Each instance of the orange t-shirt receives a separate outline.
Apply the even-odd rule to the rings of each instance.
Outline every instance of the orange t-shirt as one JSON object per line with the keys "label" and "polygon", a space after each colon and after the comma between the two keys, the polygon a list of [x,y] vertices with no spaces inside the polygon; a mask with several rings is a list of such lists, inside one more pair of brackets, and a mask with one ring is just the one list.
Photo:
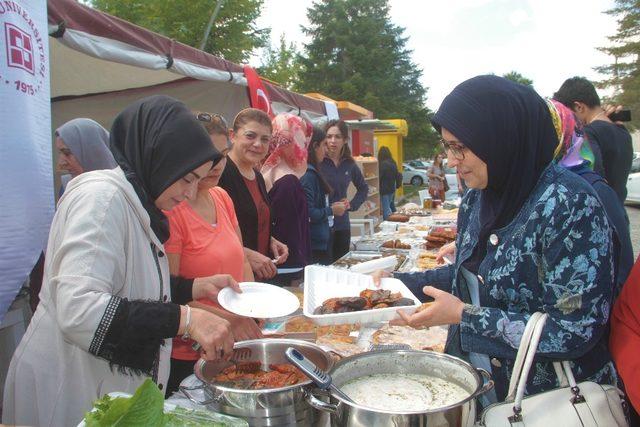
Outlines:
{"label": "orange t-shirt", "polygon": [[[169,220],[170,236],[164,245],[166,253],[180,255],[179,275],[186,278],[192,278],[205,277],[217,274],[229,274],[238,282],[243,281],[244,254],[241,242],[236,232],[238,224],[232,200],[224,189],[215,186],[209,191],[216,208],[217,224],[209,224],[185,201],[180,204],[170,211],[164,212]],[[172,357],[181,360],[198,360],[199,354],[191,349],[192,341],[186,342],[176,337],[173,341]],[[208,299],[198,301],[213,305]]]}

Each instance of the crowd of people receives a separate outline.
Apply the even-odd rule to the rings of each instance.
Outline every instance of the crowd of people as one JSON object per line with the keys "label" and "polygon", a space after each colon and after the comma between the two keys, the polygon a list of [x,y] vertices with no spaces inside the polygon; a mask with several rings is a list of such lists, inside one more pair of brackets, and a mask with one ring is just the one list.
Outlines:
{"label": "crowd of people", "polygon": [[[13,357],[6,382],[2,421],[30,425],[75,425],[98,397],[113,391],[132,392],[149,375],[169,396],[192,371],[197,358],[212,360],[230,357],[234,342],[263,336],[255,320],[228,313],[217,304],[218,291],[229,286],[240,293],[238,282],[258,280],[286,286],[299,280],[306,264],[330,264],[351,249],[349,212],[357,210],[367,197],[368,186],[350,151],[346,122],[332,120],[320,128],[291,112],[272,117],[253,107],[240,111],[229,126],[221,115],[189,110],[185,104],[166,96],[154,96],[134,102],[115,118],[110,133],[90,119],[75,119],[55,131],[61,168],[74,175],[62,191],[45,252],[41,299],[25,335]],[[551,101],[544,100],[533,89],[495,76],[479,76],[459,84],[444,100],[431,121],[441,136],[442,151],[428,171],[430,196],[444,201],[447,185],[444,166],[455,169],[467,188],[459,209],[457,241],[442,250],[455,254],[455,263],[421,273],[395,273],[420,299],[434,301],[427,309],[397,321],[415,327],[450,324],[446,350],[491,373],[496,388],[482,399],[482,405],[504,400],[518,345],[528,318],[537,310],[549,314],[526,393],[543,391],[557,386],[552,360],[571,360],[576,379],[625,386],[633,406],[640,408],[637,352],[640,348],[639,263],[634,268],[628,218],[622,204],[630,164],[628,131],[608,119],[591,84],[580,78],[568,79]],[[378,151],[383,217],[395,211],[394,193],[399,184],[398,168],[385,146]],[[350,183],[357,189],[353,199],[346,198]]]}

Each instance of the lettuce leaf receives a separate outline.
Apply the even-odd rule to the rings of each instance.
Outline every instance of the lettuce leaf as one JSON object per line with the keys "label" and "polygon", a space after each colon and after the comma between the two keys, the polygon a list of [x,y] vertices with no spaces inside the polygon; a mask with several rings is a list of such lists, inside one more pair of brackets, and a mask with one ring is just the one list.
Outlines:
{"label": "lettuce leaf", "polygon": [[94,402],[94,410],[85,414],[85,423],[87,427],[126,427],[151,426],[168,427],[191,426],[217,427],[226,426],[249,426],[245,420],[212,412],[187,409],[178,407],[164,414],[164,395],[151,379],[146,379],[132,397],[113,397],[106,395]]}
{"label": "lettuce leaf", "polygon": [[107,395],[95,402],[94,406],[96,410],[85,415],[85,422],[88,427],[108,427],[112,426],[123,427],[150,426],[164,426],[164,415],[163,411],[164,403],[164,396],[155,383],[150,379],[146,379],[131,398],[120,397],[112,398]]}

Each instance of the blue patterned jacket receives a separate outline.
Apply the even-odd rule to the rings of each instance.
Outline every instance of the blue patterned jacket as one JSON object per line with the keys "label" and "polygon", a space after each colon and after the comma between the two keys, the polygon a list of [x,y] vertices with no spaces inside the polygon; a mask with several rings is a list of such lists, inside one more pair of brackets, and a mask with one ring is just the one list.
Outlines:
{"label": "blue patterned jacket", "polygon": [[[521,210],[510,224],[494,232],[488,243],[487,254],[479,269],[480,307],[466,304],[460,325],[450,325],[446,352],[466,359],[467,352],[486,354],[490,357],[498,399],[504,399],[518,346],[528,318],[534,311],[545,311],[549,317],[539,344],[536,362],[529,375],[526,392],[530,394],[552,388],[558,383],[551,361],[560,359],[571,360],[576,380],[590,379],[603,383],[616,384],[617,377],[608,349],[608,323],[613,291],[612,232],[601,204],[589,184],[577,175],[556,165],[550,165],[544,172]],[[458,217],[457,257],[453,265],[421,273],[398,273],[394,276],[402,280],[417,295],[424,296],[421,291],[422,286],[429,284],[452,293],[466,302],[470,301],[465,280],[459,270],[462,263],[469,258],[478,240],[480,191],[469,191],[462,202]]]}

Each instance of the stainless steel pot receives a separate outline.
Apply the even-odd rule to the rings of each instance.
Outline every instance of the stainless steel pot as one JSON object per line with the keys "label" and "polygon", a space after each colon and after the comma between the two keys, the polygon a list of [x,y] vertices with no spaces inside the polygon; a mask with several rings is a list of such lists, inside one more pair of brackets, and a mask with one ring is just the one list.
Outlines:
{"label": "stainless steel pot", "polygon": [[[209,362],[201,358],[194,367],[195,376],[201,381],[201,385],[193,387],[180,387],[181,391],[191,400],[214,411],[243,418],[252,426],[311,425],[316,422],[322,413],[310,406],[306,399],[306,390],[313,387],[310,380],[295,385],[273,389],[251,390],[233,388],[221,386],[214,382],[215,376],[223,369],[229,366],[229,362]],[[329,354],[316,345],[305,341],[285,339],[262,339],[239,342],[233,348],[251,348],[251,356],[243,361],[260,361],[264,368],[271,364],[289,363],[284,354],[287,347],[294,347],[315,363],[321,369],[329,370],[333,365],[333,361]],[[203,389],[206,400],[198,400],[194,397],[192,391]]]}
{"label": "stainless steel pot", "polygon": [[455,357],[434,352],[407,350],[393,350],[364,353],[347,358],[337,363],[330,373],[335,384],[339,387],[354,379],[373,374],[418,374],[438,377],[458,385],[469,392],[468,397],[451,405],[427,411],[413,412],[397,412],[374,409],[345,401],[331,392],[329,403],[320,400],[310,389],[307,393],[307,399],[314,408],[331,413],[331,424],[337,426],[365,426],[369,427],[380,426],[470,426],[474,423],[476,411],[475,398],[493,388],[493,382],[486,371],[474,368],[469,364]]}

